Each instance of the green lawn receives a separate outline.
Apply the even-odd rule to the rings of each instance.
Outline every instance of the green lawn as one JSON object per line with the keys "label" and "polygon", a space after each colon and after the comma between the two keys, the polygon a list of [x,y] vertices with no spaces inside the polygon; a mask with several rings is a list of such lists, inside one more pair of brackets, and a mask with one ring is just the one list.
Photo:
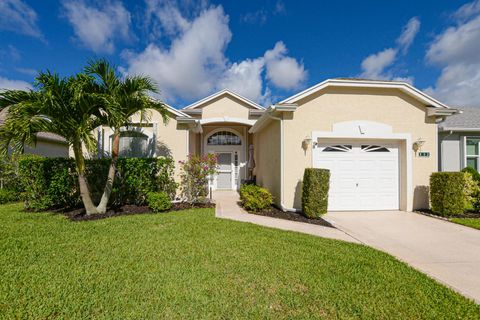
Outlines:
{"label": "green lawn", "polygon": [[206,319],[284,318],[327,318],[468,319],[479,319],[480,307],[386,254],[367,247],[214,218],[213,210],[208,209],[153,215],[126,216],[90,222],[70,222],[60,215],[20,212],[20,204],[0,206],[0,318],[67,318],[147,319],[152,318]]}
{"label": "green lawn", "polygon": [[480,219],[476,218],[452,218],[449,220],[455,223],[463,225],[477,229],[480,229]]}

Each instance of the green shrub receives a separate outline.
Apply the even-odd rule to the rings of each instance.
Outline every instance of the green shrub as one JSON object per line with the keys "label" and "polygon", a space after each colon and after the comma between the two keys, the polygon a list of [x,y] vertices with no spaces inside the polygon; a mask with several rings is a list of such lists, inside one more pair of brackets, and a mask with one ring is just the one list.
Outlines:
{"label": "green shrub", "polygon": [[0,189],[0,204],[3,204],[11,202],[18,201],[19,199],[19,194],[16,192],[12,190]]}
{"label": "green shrub", "polygon": [[[18,165],[19,179],[24,190],[25,208],[38,211],[53,208],[71,208],[81,204],[77,176],[73,159],[61,158],[45,158],[37,156],[25,156],[20,159]],[[148,192],[166,191],[172,198],[175,194],[177,186],[173,178],[174,166],[173,158],[124,158],[117,161],[117,173],[111,198],[111,204],[119,205],[128,204],[145,204]],[[97,204],[102,195],[111,159],[102,159],[86,160],[86,174],[93,201]]]}
{"label": "green shrub", "polygon": [[271,193],[265,188],[256,185],[250,184],[243,184],[240,189],[240,197],[242,206],[247,210],[256,212],[261,211],[269,207],[273,204],[273,197]]}
{"label": "green shrub", "polygon": [[172,206],[172,204],[171,200],[169,196],[166,192],[161,191],[159,192],[149,192],[147,195],[147,201],[149,208],[153,210],[155,212],[161,212],[169,210]]}
{"label": "green shrub", "polygon": [[431,210],[436,214],[444,216],[455,215],[459,215],[464,213],[468,205],[468,201],[465,192],[467,179],[465,173],[461,172],[434,172],[430,177],[430,194]]}
{"label": "green shrub", "polygon": [[316,218],[327,212],[328,206],[328,195],[329,189],[330,171],[326,169],[306,168],[304,172],[302,192],[302,211],[305,216],[309,218]]}
{"label": "green shrub", "polygon": [[471,167],[466,167],[460,171],[464,172],[469,173],[472,175],[473,180],[477,182],[480,186],[480,173],[478,171]]}

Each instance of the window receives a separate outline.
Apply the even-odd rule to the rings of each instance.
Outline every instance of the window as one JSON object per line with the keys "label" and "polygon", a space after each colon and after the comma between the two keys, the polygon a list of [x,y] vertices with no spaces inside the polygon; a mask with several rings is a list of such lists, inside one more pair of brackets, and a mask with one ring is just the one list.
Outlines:
{"label": "window", "polygon": [[241,141],[240,137],[239,137],[233,133],[228,131],[220,131],[213,134],[208,138],[207,143],[209,145],[241,145]]}
{"label": "window", "polygon": [[479,148],[480,138],[476,138],[468,137],[466,139],[466,166],[474,168],[476,170],[480,169],[479,168],[478,161],[479,163]]}
{"label": "window", "polygon": [[120,133],[119,148],[119,156],[124,158],[135,157],[150,157],[151,153],[149,151],[149,140],[148,136],[142,133],[133,131],[125,131]]}
{"label": "window", "polygon": [[352,150],[352,145],[333,145],[331,146],[326,147],[321,151],[324,152],[348,152]]}
{"label": "window", "polygon": [[361,148],[362,151],[367,152],[390,152],[388,149],[388,148],[376,145],[362,145]]}

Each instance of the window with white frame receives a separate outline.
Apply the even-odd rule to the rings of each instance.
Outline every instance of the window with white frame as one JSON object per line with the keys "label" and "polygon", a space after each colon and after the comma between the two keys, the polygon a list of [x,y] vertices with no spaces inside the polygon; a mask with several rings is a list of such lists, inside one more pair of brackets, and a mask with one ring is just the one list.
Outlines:
{"label": "window with white frame", "polygon": [[480,143],[480,137],[466,137],[466,162],[465,164],[467,167],[471,167],[478,171],[479,167],[480,149],[479,145]]}
{"label": "window with white frame", "polygon": [[124,131],[120,133],[119,148],[119,156],[124,158],[137,157],[142,157],[142,158],[151,156],[149,144],[149,137],[141,132],[131,131]]}

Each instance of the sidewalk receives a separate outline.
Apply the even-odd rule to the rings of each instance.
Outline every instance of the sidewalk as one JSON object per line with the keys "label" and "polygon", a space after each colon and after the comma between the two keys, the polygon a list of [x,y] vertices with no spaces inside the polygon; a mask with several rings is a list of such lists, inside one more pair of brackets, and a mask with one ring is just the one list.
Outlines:
{"label": "sidewalk", "polygon": [[354,243],[360,243],[359,241],[340,230],[335,228],[328,227],[305,223],[257,215],[247,213],[238,205],[239,197],[238,193],[235,191],[215,191],[213,197],[216,203],[216,217],[224,219],[228,219],[238,221],[251,223],[267,227],[290,231],[298,232],[331,239],[341,240]]}

